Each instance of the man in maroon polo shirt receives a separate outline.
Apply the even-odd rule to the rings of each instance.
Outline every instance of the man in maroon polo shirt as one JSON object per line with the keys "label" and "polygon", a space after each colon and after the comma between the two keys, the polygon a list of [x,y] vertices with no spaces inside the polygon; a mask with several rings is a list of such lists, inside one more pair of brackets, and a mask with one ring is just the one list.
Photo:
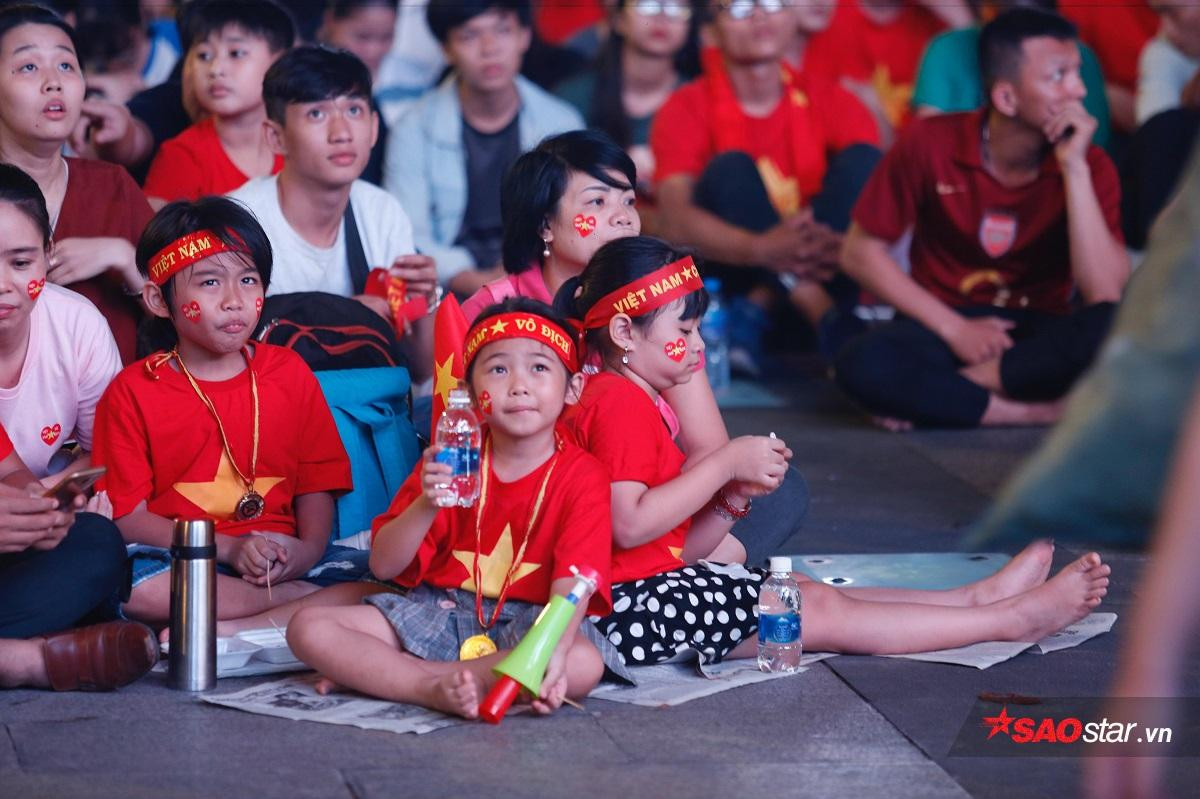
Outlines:
{"label": "man in maroon polo shirt", "polygon": [[[858,200],[841,256],[845,273],[896,308],[898,318],[850,341],[836,357],[838,384],[888,427],[1044,424],[1057,420],[1063,395],[1090,363],[1103,338],[1131,269],[1120,233],[1118,178],[1109,158],[1090,141],[1097,124],[1080,103],[1085,95],[1074,26],[1055,14],[1024,9],[1007,12],[986,26],[980,36],[980,63],[989,103],[978,112],[944,115],[916,121],[879,166]],[[903,272],[887,249],[912,227],[911,276]]]}

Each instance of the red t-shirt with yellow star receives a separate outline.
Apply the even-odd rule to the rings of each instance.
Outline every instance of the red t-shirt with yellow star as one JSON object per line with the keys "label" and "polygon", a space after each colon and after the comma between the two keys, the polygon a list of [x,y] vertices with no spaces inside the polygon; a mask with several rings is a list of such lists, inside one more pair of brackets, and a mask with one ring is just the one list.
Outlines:
{"label": "red t-shirt with yellow star", "polygon": [[894,19],[881,23],[872,20],[859,7],[857,0],[841,0],[829,27],[811,38],[804,53],[804,68],[821,74],[834,81],[846,78],[867,84],[873,89],[887,119],[893,127],[899,127],[908,119],[914,84],[921,57],[928,42],[945,28],[945,23],[923,6],[906,2]]}
{"label": "red t-shirt with yellow star", "polygon": [[[571,577],[570,566],[590,566],[600,574],[599,585],[589,604],[589,614],[605,615],[611,611],[610,570],[611,538],[610,488],[607,473],[597,459],[565,439],[556,458],[551,458],[530,473],[511,482],[502,481],[491,470],[479,529],[478,562],[485,598],[497,598],[517,554],[525,547],[505,598],[544,605],[549,599],[552,581]],[[394,581],[408,588],[422,583],[441,588],[458,588],[475,592],[474,568],[477,544],[476,507],[441,509],[410,564]],[[373,541],[382,527],[400,514],[421,495],[422,463],[418,463],[389,506],[372,524]],[[527,528],[544,481],[546,491],[532,531]]]}
{"label": "red t-shirt with yellow star", "polygon": [[[673,440],[657,407],[649,395],[625,377],[609,372],[601,372],[590,377],[578,403],[568,407],[562,418],[562,425],[575,440],[603,463],[612,482],[634,481],[653,488],[680,476],[685,457]],[[690,521],[687,517],[676,527],[658,538],[637,547],[624,549],[614,546],[612,556],[612,578],[614,583],[646,578],[685,565],[680,557]]]}
{"label": "red t-shirt with yellow star", "polygon": [[[807,206],[820,191],[829,161],[842,149],[857,143],[879,145],[879,136],[871,113],[849,92],[830,81],[807,73],[792,74],[780,101],[770,115],[755,118],[745,113],[732,97],[724,101],[717,86],[705,76],[676,89],[656,114],[649,137],[656,164],[654,180],[659,183],[678,174],[698,179],[711,160],[722,152],[737,150],[747,153],[755,162],[774,209],[782,216],[788,216]],[[732,121],[739,126],[735,135],[730,129]],[[722,103],[735,103],[728,110],[722,109]],[[733,119],[722,119],[722,114],[733,114]]]}
{"label": "red t-shirt with yellow star", "polygon": [[[226,457],[216,421],[172,360],[148,374],[145,358],[119,372],[101,399],[96,416],[93,463],[108,467],[100,488],[107,490],[117,519],[131,512],[145,499],[148,511],[170,519],[215,518],[217,532],[238,536],[254,530],[296,535],[294,497],[307,493],[349,491],[352,487],[350,464],[328,406],[313,372],[293,350],[256,343],[252,358],[259,394],[260,443],[254,487],[265,500],[264,513],[255,520],[236,521],[234,509],[246,490]],[[253,432],[253,408],[249,373],[245,370],[225,382],[196,381],[217,410],[239,469],[249,477]]]}

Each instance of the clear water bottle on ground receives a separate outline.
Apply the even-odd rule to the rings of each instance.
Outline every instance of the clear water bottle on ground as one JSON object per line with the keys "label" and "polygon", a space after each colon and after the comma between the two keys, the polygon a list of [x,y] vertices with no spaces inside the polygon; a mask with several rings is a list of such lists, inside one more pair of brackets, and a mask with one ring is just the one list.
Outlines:
{"label": "clear water bottle on ground", "polygon": [[705,344],[705,366],[707,377],[715,394],[727,389],[730,382],[729,343],[729,328],[728,311],[721,296],[721,280],[709,277],[703,281],[710,298],[708,308],[700,322],[700,332]]}
{"label": "clear water bottle on ground", "polygon": [[436,503],[441,507],[472,507],[477,500],[480,490],[479,464],[481,440],[480,424],[472,407],[469,393],[462,388],[450,391],[447,407],[440,418],[436,429],[435,444],[441,448],[436,457],[437,461],[452,466],[453,475]]}
{"label": "clear water bottle on ground", "polygon": [[791,559],[787,557],[770,557],[769,562],[769,575],[759,588],[758,611],[759,634],[758,647],[758,666],[761,671],[770,672],[792,673],[799,670],[802,652],[801,631],[801,598],[798,584],[791,572]]}

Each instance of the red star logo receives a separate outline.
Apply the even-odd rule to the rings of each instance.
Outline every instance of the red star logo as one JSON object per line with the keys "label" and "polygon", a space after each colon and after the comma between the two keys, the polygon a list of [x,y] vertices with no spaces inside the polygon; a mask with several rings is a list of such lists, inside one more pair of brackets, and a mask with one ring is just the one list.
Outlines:
{"label": "red star logo", "polygon": [[995,717],[984,717],[982,721],[984,726],[990,725],[991,729],[988,736],[988,740],[1000,732],[1003,732],[1011,738],[1010,724],[1015,718],[1008,715],[1006,706],[1002,706],[1001,714]]}

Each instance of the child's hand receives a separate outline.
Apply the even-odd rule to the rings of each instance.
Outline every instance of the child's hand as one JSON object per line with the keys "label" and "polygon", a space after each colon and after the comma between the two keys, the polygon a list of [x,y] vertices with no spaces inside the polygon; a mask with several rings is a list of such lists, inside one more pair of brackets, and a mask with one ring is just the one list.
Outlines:
{"label": "child's hand", "polygon": [[311,569],[315,562],[311,556],[307,557],[303,543],[297,537],[271,532],[255,532],[254,536],[264,539],[274,546],[275,550],[269,570],[261,575],[243,574],[243,579],[256,585],[263,586],[287,581],[299,577]]}
{"label": "child's hand", "polygon": [[251,533],[237,539],[229,564],[246,579],[257,584],[256,578],[261,578],[265,586],[267,572],[279,558],[279,547],[274,541],[259,533]]}
{"label": "child's hand", "polygon": [[422,478],[422,487],[424,496],[432,505],[439,506],[439,498],[449,494],[449,484],[454,472],[449,464],[437,462],[436,458],[442,447],[432,446],[425,450],[423,455]]}
{"label": "child's hand", "polygon": [[566,672],[566,650],[560,646],[555,651],[549,660],[543,680],[540,694],[532,700],[531,707],[535,713],[543,715],[551,714],[561,706],[566,696],[568,682]]}
{"label": "child's hand", "polygon": [[95,513],[111,520],[113,517],[113,506],[106,491],[100,491],[87,501],[83,509],[88,512]]}
{"label": "child's hand", "polygon": [[777,488],[782,481],[787,469],[787,460],[792,454],[782,439],[759,436],[742,436],[731,441],[724,447],[730,472],[730,480],[753,483],[769,491]]}

